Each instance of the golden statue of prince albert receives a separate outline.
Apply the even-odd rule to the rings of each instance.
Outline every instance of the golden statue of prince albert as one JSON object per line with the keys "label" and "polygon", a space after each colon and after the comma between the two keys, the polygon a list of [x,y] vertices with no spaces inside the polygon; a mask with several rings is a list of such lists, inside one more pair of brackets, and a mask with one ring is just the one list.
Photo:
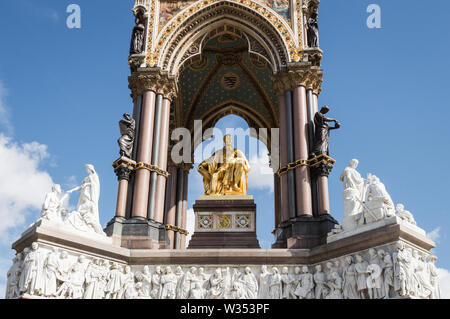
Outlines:
{"label": "golden statue of prince albert", "polygon": [[203,176],[205,195],[210,196],[241,195],[246,195],[247,191],[247,176],[250,170],[250,166],[243,152],[233,147],[233,137],[227,134],[224,138],[225,145],[223,149],[217,151],[209,158],[200,164],[198,168],[199,173]]}

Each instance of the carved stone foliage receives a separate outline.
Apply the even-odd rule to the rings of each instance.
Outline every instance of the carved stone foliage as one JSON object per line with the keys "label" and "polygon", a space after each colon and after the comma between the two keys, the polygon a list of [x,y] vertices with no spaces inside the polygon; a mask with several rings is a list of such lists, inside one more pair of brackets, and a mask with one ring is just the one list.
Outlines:
{"label": "carved stone foliage", "polygon": [[278,95],[282,95],[288,90],[292,90],[297,87],[302,86],[313,91],[315,95],[316,94],[320,94],[321,90],[321,86],[323,79],[323,72],[320,67],[312,66],[308,63],[301,63],[297,64],[292,64],[288,67],[286,71],[278,73],[275,77],[274,82],[274,88]]}
{"label": "carved stone foliage", "polygon": [[441,298],[436,268],[434,264],[436,258],[403,243],[399,242],[371,249],[313,265],[182,265],[131,266],[114,260],[86,255],[35,242],[28,248],[17,254],[7,275],[6,299],[14,299],[23,297],[32,298],[90,299],[363,299],[416,298],[434,299]]}
{"label": "carved stone foliage", "polygon": [[132,74],[129,78],[129,87],[132,92],[131,97],[135,99],[146,91],[152,91],[158,94],[162,94],[166,99],[173,100],[177,93],[176,82],[174,78],[170,76],[166,73],[162,72],[158,69],[147,69],[144,71],[139,71]]}

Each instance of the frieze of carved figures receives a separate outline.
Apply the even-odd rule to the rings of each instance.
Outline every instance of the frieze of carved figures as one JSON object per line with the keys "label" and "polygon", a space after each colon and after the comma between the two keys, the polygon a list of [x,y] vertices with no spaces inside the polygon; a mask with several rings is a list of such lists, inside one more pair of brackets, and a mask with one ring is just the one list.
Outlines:
{"label": "frieze of carved figures", "polygon": [[193,266],[189,267],[174,265],[148,266],[136,266],[121,264],[116,261],[81,254],[44,244],[34,243],[15,256],[13,263],[7,274],[6,299],[13,299],[24,297],[74,299],[383,299],[405,297],[428,299],[440,299],[439,277],[435,264],[436,258],[399,241],[393,244],[378,247],[314,265],[228,266]]}
{"label": "frieze of carved figures", "polygon": [[340,178],[344,185],[343,197],[344,199],[344,218],[342,222],[342,227],[337,227],[333,230],[333,234],[339,233],[343,231],[352,231],[363,225],[373,223],[383,219],[395,216],[404,221],[412,225],[417,226],[412,214],[404,208],[404,204],[399,204],[395,207],[391,198],[384,185],[376,175],[368,174],[367,179],[362,178],[360,174],[356,169],[359,163],[358,159],[353,159],[341,175]]}

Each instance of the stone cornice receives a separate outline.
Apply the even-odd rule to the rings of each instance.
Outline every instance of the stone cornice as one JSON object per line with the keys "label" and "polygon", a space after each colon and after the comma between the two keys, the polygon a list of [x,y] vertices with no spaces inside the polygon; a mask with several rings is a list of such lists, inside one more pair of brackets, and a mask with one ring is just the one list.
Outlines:
{"label": "stone cornice", "polygon": [[134,100],[140,95],[147,91],[152,91],[158,94],[162,94],[166,98],[171,101],[177,96],[177,88],[176,81],[175,77],[171,76],[166,72],[162,72],[159,68],[142,68],[133,73],[129,78],[129,87],[131,91],[131,96]]}
{"label": "stone cornice", "polygon": [[293,63],[288,66],[287,69],[277,74],[274,78],[274,88],[277,95],[283,95],[286,91],[295,89],[296,87],[303,86],[307,89],[313,91],[316,95],[320,94],[321,90],[321,86],[323,79],[323,71],[317,66],[311,66],[310,64],[300,63]]}

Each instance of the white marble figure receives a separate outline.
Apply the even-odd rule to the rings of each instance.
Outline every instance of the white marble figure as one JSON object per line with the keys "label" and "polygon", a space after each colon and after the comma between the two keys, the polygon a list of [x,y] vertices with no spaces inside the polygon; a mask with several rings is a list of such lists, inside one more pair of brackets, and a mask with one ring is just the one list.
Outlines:
{"label": "white marble figure", "polygon": [[258,299],[268,299],[269,297],[269,292],[270,276],[271,276],[267,269],[267,266],[263,265],[261,268],[261,272],[259,278],[259,286]]}
{"label": "white marble figure", "polygon": [[106,295],[106,288],[108,283],[110,270],[110,262],[107,260],[102,260],[100,261],[99,270],[100,272],[99,283],[95,292],[95,298],[93,299],[105,299]]}
{"label": "white marble figure", "polygon": [[441,299],[441,294],[439,282],[439,274],[437,269],[435,265],[437,258],[436,256],[430,256],[428,259],[429,261],[427,265],[430,276],[430,284],[431,284],[433,288],[431,296],[432,299]]}
{"label": "white marble figure", "polygon": [[181,280],[180,286],[180,290],[178,294],[179,295],[179,299],[189,299],[191,290],[195,285],[195,283],[197,280],[197,268],[195,267],[191,267],[186,273],[182,279]]}
{"label": "white marble figure", "polygon": [[23,262],[22,253],[17,253],[13,261],[13,264],[7,273],[7,284],[6,288],[5,299],[14,299],[19,297],[20,295],[19,287],[19,283],[21,271],[21,267]]}
{"label": "white marble figure", "polygon": [[273,269],[272,267],[272,274],[270,278],[269,289],[269,299],[281,299],[282,295],[282,289],[281,276],[278,268],[274,267]]}
{"label": "white marble figure", "polygon": [[347,256],[345,257],[346,267],[344,268],[343,275],[343,295],[344,299],[358,299],[359,295],[357,291],[357,284],[355,264],[352,256]]}
{"label": "white marble figure", "polygon": [[408,281],[408,273],[409,263],[407,254],[405,246],[402,242],[398,242],[395,248],[395,252],[393,253],[394,271],[394,290],[401,296],[407,295]]}
{"label": "white marble figure", "polygon": [[56,297],[57,287],[57,277],[59,258],[59,253],[58,248],[54,247],[52,252],[48,253],[44,263],[43,276],[44,287],[43,288],[42,295],[48,298],[52,297]]}
{"label": "white marble figure", "polygon": [[375,249],[371,248],[369,251],[369,265],[367,271],[368,275],[367,282],[369,297],[371,299],[380,299],[384,297],[383,276],[382,278],[383,264],[382,260],[383,258],[382,253],[377,252]]}
{"label": "white marble figure", "polygon": [[189,299],[204,299],[205,297],[205,289],[203,288],[201,283],[197,281],[194,286],[191,290]]}
{"label": "white marble figure", "polygon": [[328,281],[332,280],[333,275],[332,277],[333,272],[335,272],[339,275],[340,275],[340,271],[338,266],[335,265],[337,264],[333,264],[333,262],[329,261],[331,262],[327,262],[326,265],[327,279]]}
{"label": "white marble figure", "polygon": [[430,274],[427,267],[426,262],[426,255],[419,255],[418,250],[413,250],[413,257],[415,260],[416,265],[415,268],[415,273],[417,277],[418,283],[418,297],[429,299],[433,291],[433,287],[430,282]]}
{"label": "white marble figure", "polygon": [[118,299],[133,299],[137,296],[137,292],[135,288],[135,277],[133,273],[131,271],[131,267],[126,265],[124,273],[122,275],[121,282],[122,284],[121,295],[118,296]]}
{"label": "white marble figure", "polygon": [[[159,299],[161,298],[162,286],[161,282],[162,270],[160,266],[155,267],[155,271],[152,276],[152,283],[151,298],[154,299]],[[182,297],[181,297],[180,299],[187,299]]]}
{"label": "white marble figure", "polygon": [[395,289],[394,288],[394,267],[392,259],[390,254],[389,253],[385,253],[383,261],[384,265],[383,275],[384,297],[385,299],[389,299],[391,295],[391,290]]}
{"label": "white marble figure", "polygon": [[145,297],[149,297],[151,296],[152,284],[152,275],[148,266],[144,266],[143,272],[139,274],[141,275],[140,276],[139,281],[142,282],[141,295],[141,296]]}
{"label": "white marble figure", "polygon": [[397,204],[396,208],[397,210],[397,216],[401,219],[413,225],[417,225],[412,213],[406,210],[405,209],[403,204]]}
{"label": "white marble figure", "polygon": [[338,273],[335,271],[331,273],[330,278],[327,283],[328,286],[330,290],[328,294],[327,295],[326,299],[341,299],[343,298],[342,291],[342,280]]}
{"label": "white marble figure", "polygon": [[[176,292],[178,280],[177,276],[173,273],[171,267],[167,266],[165,270],[165,272],[161,277],[161,282],[162,288],[161,299],[175,299],[176,297],[177,292]],[[201,281],[197,282],[199,283],[200,287],[202,287],[202,283]]]}
{"label": "white marble figure", "polygon": [[21,276],[19,281],[19,285],[20,293],[23,294],[28,293],[26,294],[34,295],[37,282],[38,284],[42,275],[41,271],[42,267],[41,265],[42,261],[40,258],[38,250],[39,246],[37,242],[31,244],[31,249],[27,249],[25,254]]}
{"label": "white marble figure", "polygon": [[85,275],[85,281],[86,285],[84,294],[83,299],[98,299],[96,295],[96,293],[98,290],[98,286],[100,283],[101,272],[100,267],[100,259],[96,258],[88,264]]}
{"label": "white marble figure", "polygon": [[224,297],[224,287],[223,285],[224,279],[222,276],[222,272],[220,268],[219,268],[215,270],[214,274],[210,277],[209,282],[209,290],[207,296],[207,298],[212,299],[223,299]]}
{"label": "white marble figure", "polygon": [[118,299],[119,295],[121,295],[122,289],[122,273],[120,269],[118,262],[114,262],[111,267],[111,269],[109,273],[108,281],[107,285],[105,289],[106,295],[106,299]]}
{"label": "white marble figure", "polygon": [[246,299],[257,299],[259,286],[258,288],[258,282],[250,267],[246,267],[244,271],[244,276],[243,274],[242,281],[243,285],[246,295]]}
{"label": "white marble figure", "polygon": [[369,264],[365,261],[361,255],[356,255],[356,261],[355,266],[356,278],[357,290],[359,294],[359,298],[362,299],[366,299],[367,293],[367,278],[368,274],[367,269]]}
{"label": "white marble figure", "polygon": [[299,283],[294,292],[295,295],[299,297],[299,299],[313,299],[314,283],[313,276],[309,271],[308,267],[303,265],[302,270],[302,274],[300,275],[300,279]]}
{"label": "white marble figure", "polygon": [[362,212],[362,203],[364,199],[364,195],[366,182],[364,180],[356,169],[359,163],[358,159],[352,159],[350,162],[348,167],[346,167],[340,177],[340,180],[343,182],[344,186],[343,196],[344,200],[344,216],[342,224],[343,231],[350,231],[356,229],[358,226],[358,222]]}
{"label": "white marble figure", "polygon": [[64,202],[69,195],[68,193],[61,197],[62,191],[60,185],[56,184],[52,187],[51,192],[46,195],[42,208],[41,215],[41,219],[59,223],[63,223],[63,217],[66,217],[67,211],[63,207]]}
{"label": "white marble figure", "polygon": [[[282,299],[296,299],[296,296],[294,295],[294,291],[296,287],[292,287],[293,282],[293,278],[289,275],[289,271],[288,267],[283,267],[281,273],[282,293]],[[292,297],[294,296],[295,298]]]}
{"label": "white marble figure", "polygon": [[63,299],[65,298],[70,299],[82,299],[84,294],[85,273],[86,267],[85,263],[86,259],[82,254],[78,259],[76,263],[70,267],[67,278],[56,293],[57,297]]}
{"label": "white marble figure", "polygon": [[235,282],[233,282],[232,285],[231,289],[230,298],[233,299],[237,300],[246,299],[246,293],[244,288],[241,282],[237,281]]}
{"label": "white marble figure", "polygon": [[378,295],[380,288],[377,288],[380,286],[381,270],[380,266],[377,264],[370,264],[367,269],[368,275],[367,280],[367,284],[369,296],[370,299],[378,299],[382,297]]}
{"label": "white marble figure", "polygon": [[322,270],[322,266],[320,265],[316,265],[315,268],[316,271],[313,277],[315,286],[314,295],[315,299],[325,299],[326,295],[326,284],[327,284],[326,280],[326,276],[324,272]]}
{"label": "white marble figure", "polygon": [[225,268],[222,268],[222,278],[224,278],[224,280],[222,284],[224,292],[224,299],[229,299],[231,296],[232,282],[232,278],[229,266]]}
{"label": "white marble figure", "polygon": [[364,224],[368,224],[390,217],[395,216],[395,209],[394,204],[383,183],[381,183],[380,179],[374,175],[368,173],[368,178],[369,184],[368,184],[364,199],[365,204],[363,205],[364,209]]}
{"label": "white marble figure", "polygon": [[296,266],[294,269],[294,274],[290,276],[291,280],[290,295],[290,299],[298,299],[298,297],[294,292],[298,286],[300,282],[301,278],[301,274],[302,272],[300,267]]}
{"label": "white marble figure", "polygon": [[72,212],[65,221],[65,224],[76,230],[89,233],[96,233],[103,236],[106,236],[100,224],[98,205],[100,194],[100,185],[99,178],[95,170],[93,165],[87,164],[85,167],[89,176],[85,178],[80,186],[68,191],[69,194],[74,192],[80,190],[81,192],[76,211]]}

